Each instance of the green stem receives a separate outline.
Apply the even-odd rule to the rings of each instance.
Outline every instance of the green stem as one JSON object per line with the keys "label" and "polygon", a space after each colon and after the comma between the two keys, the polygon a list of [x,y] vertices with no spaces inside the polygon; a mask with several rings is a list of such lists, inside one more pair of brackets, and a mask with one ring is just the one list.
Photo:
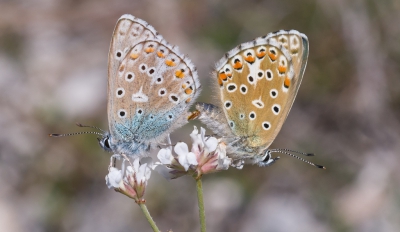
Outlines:
{"label": "green stem", "polygon": [[198,200],[199,214],[201,228],[201,232],[206,232],[206,226],[205,213],[203,197],[203,190],[202,185],[201,176],[197,178],[196,177],[197,193]]}
{"label": "green stem", "polygon": [[141,208],[143,213],[148,221],[154,232],[160,232],[154,221],[151,216],[144,202],[140,202],[138,203]]}

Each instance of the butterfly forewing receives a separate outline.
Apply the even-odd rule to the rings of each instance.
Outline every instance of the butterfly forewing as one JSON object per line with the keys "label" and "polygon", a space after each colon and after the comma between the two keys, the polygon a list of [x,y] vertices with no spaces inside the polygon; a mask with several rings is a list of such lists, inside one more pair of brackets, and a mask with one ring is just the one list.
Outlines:
{"label": "butterfly forewing", "polygon": [[258,38],[250,43],[245,43],[228,53],[227,57],[219,62],[216,74],[220,88],[220,96],[222,107],[229,125],[234,135],[247,139],[246,146],[266,148],[271,144],[280,130],[289,112],[292,105],[301,81],[305,66],[308,53],[308,45],[307,38],[296,31],[283,31],[269,35],[263,38]]}
{"label": "butterfly forewing", "polygon": [[171,46],[158,34],[152,26],[141,20],[129,15],[124,15],[119,20],[114,31],[109,54],[109,90],[108,106],[110,133],[114,140],[121,140],[129,142],[153,141],[165,136],[169,132],[187,121],[187,109],[198,94],[200,86],[195,68],[189,59],[180,54],[177,48]]}

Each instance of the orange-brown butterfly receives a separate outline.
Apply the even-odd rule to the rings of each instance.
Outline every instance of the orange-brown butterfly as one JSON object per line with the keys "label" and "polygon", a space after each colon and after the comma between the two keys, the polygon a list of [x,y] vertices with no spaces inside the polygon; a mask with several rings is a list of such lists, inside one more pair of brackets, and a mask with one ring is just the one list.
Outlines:
{"label": "orange-brown butterfly", "polygon": [[[289,152],[312,155],[285,149],[268,149],[280,130],[291,108],[303,77],[309,52],[309,45],[307,36],[295,30],[285,31],[281,30],[242,44],[227,53],[217,64],[213,75],[219,94],[218,105],[203,103],[196,103],[198,118],[219,136],[223,136],[223,140],[227,145],[227,153],[236,161],[252,163],[267,167],[280,157],[272,158],[270,153],[277,152],[293,155]],[[318,165],[311,164],[315,166],[323,167]]]}

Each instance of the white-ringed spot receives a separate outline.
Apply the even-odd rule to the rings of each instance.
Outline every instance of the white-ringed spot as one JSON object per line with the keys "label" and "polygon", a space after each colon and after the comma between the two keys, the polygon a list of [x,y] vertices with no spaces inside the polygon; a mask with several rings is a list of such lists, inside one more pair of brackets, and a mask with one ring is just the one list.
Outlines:
{"label": "white-ringed spot", "polygon": [[116,59],[119,60],[122,58],[122,51],[121,50],[117,50],[115,54],[116,54]]}
{"label": "white-ringed spot", "polygon": [[245,114],[241,113],[240,115],[239,113],[239,117],[242,121],[245,117]]}
{"label": "white-ringed spot", "polygon": [[147,69],[147,65],[143,63],[139,65],[139,71],[143,73],[145,73]]}
{"label": "white-ringed spot", "polygon": [[168,121],[174,120],[172,119],[174,118],[172,114],[168,114],[166,117]]}
{"label": "white-ringed spot", "polygon": [[155,69],[156,68],[152,67],[148,69],[147,74],[149,76],[153,76],[154,72],[155,74]]}
{"label": "white-ringed spot", "polygon": [[272,112],[276,115],[278,115],[280,111],[280,105],[276,104],[275,103],[272,107]]}
{"label": "white-ringed spot", "polygon": [[156,80],[156,84],[160,84],[163,83],[163,79],[164,81],[163,77],[158,77]]}
{"label": "white-ringed spot", "polygon": [[255,120],[256,116],[256,113],[253,111],[252,110],[249,114],[249,119],[251,120]]}
{"label": "white-ringed spot", "polygon": [[230,93],[235,92],[237,88],[237,85],[235,83],[231,83],[227,85],[227,91]]}
{"label": "white-ringed spot", "polygon": [[230,109],[232,106],[232,102],[230,101],[225,101],[224,105],[226,109]]}
{"label": "white-ringed spot", "polygon": [[125,80],[128,82],[132,82],[134,80],[135,76],[135,74],[131,72],[127,72],[125,75]]}
{"label": "white-ringed spot", "polygon": [[116,93],[116,97],[118,98],[122,98],[125,94],[125,90],[122,88],[117,88]]}
{"label": "white-ringed spot", "polygon": [[249,74],[251,75],[248,75],[247,79],[248,81],[251,85],[255,83],[255,81],[253,75]]}
{"label": "white-ringed spot", "polygon": [[169,97],[170,101],[176,104],[178,104],[179,100],[179,97],[175,94],[170,94]]}
{"label": "white-ringed spot", "polygon": [[258,70],[257,73],[257,77],[258,79],[262,79],[264,76],[264,72],[262,70]]}
{"label": "white-ringed spot", "polygon": [[117,114],[119,118],[126,118],[127,116],[126,110],[122,109],[118,110],[118,113]]}
{"label": "white-ringed spot", "polygon": [[279,75],[284,75],[286,73],[287,69],[287,60],[285,56],[283,55],[282,54],[279,58],[279,60],[278,71]]}
{"label": "white-ringed spot", "polygon": [[271,127],[271,126],[270,122],[266,121],[265,120],[262,124],[263,129],[265,130],[269,130]]}
{"label": "white-ringed spot", "polygon": [[229,126],[232,128],[234,128],[235,124],[233,121],[229,121]]}
{"label": "white-ringed spot", "polygon": [[271,81],[273,78],[273,72],[269,69],[265,71],[266,79],[266,80]]}
{"label": "white-ringed spot", "polygon": [[160,88],[158,92],[159,97],[160,96],[163,96],[167,94],[167,90],[164,88]]}
{"label": "white-ringed spot", "polygon": [[143,115],[144,111],[143,109],[139,108],[136,110],[136,114],[140,116]]}
{"label": "white-ringed spot", "polygon": [[278,91],[275,89],[271,89],[270,91],[270,95],[272,98],[276,98],[278,95]]}
{"label": "white-ringed spot", "polygon": [[240,87],[240,92],[243,94],[247,94],[247,90],[248,90],[246,85],[242,84]]}

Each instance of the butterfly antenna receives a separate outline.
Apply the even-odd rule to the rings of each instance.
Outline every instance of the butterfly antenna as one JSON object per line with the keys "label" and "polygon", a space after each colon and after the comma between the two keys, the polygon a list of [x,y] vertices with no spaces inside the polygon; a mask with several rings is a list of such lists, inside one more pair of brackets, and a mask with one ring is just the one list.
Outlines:
{"label": "butterfly antenna", "polygon": [[81,125],[83,124],[77,123],[75,124],[79,127],[86,127],[96,129],[104,133],[107,133],[105,131],[100,128],[99,128],[95,126]]}
{"label": "butterfly antenna", "polygon": [[293,150],[287,149],[283,149],[284,148],[280,149],[272,149],[269,151],[274,152],[278,152],[282,151],[295,153],[307,156],[314,156],[314,153],[307,153]]}
{"label": "butterfly antenna", "polygon": [[[280,153],[288,155],[293,157],[299,160],[309,164],[315,167],[323,169],[325,169],[327,168],[321,165],[315,164],[298,156],[295,155],[288,152],[286,152],[291,150],[285,149],[274,149],[272,150],[271,151],[271,152]],[[308,153],[297,152],[296,153],[302,154],[306,154]]]}
{"label": "butterfly antenna", "polygon": [[85,134],[95,134],[101,136],[103,136],[103,134],[98,132],[91,132],[85,131],[87,132],[80,132],[72,133],[62,134],[58,134],[52,133],[54,134],[49,134],[50,137],[60,137],[71,136]]}

